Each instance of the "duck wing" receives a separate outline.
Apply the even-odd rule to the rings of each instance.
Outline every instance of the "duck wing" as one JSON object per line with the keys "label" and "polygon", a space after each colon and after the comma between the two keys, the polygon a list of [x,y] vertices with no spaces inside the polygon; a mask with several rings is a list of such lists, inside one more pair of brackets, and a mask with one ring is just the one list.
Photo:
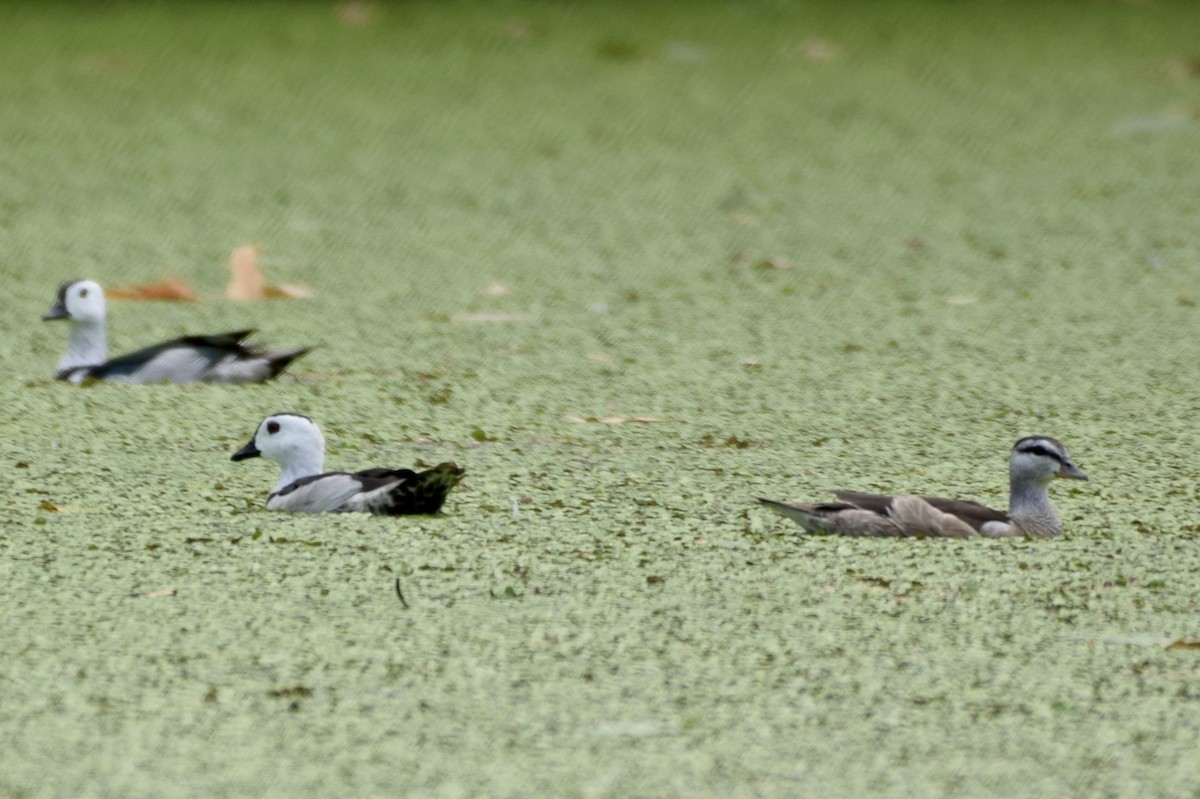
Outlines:
{"label": "duck wing", "polygon": [[[921,496],[921,500],[942,513],[955,517],[979,533],[985,523],[995,521],[1008,523],[1009,519],[1008,514],[972,501],[937,497]],[[894,515],[897,497],[889,495],[881,495],[849,491],[838,491],[834,493],[839,500],[861,509],[888,516]]]}
{"label": "duck wing", "polygon": [[251,329],[214,335],[186,336],[141,349],[86,369],[86,377],[129,383],[151,383],[156,382],[191,383],[206,380],[216,366],[229,359],[238,360],[257,356],[256,352],[242,343],[255,331]]}
{"label": "duck wing", "polygon": [[298,512],[366,512],[379,515],[431,514],[439,511],[448,493],[463,477],[465,470],[452,463],[444,463],[420,473],[410,469],[375,468],[353,473],[335,472],[301,478],[269,496],[267,504],[268,509]]}
{"label": "duck wing", "polygon": [[268,509],[295,512],[334,512],[350,509],[345,506],[354,497],[362,492],[364,484],[357,475],[341,472],[331,472],[302,478],[269,495],[267,503]]}

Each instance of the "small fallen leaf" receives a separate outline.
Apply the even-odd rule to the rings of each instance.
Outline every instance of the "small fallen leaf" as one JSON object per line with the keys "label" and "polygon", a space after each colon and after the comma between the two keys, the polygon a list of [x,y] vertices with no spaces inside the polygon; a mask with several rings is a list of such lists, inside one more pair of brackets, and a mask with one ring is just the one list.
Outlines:
{"label": "small fallen leaf", "polygon": [[490,296],[505,296],[511,293],[510,287],[501,282],[493,282],[480,291],[481,293]]}
{"label": "small fallen leaf", "polygon": [[189,284],[181,279],[174,278],[152,283],[124,285],[106,289],[105,294],[110,299],[146,301],[197,301],[198,297]]}
{"label": "small fallen leaf", "polygon": [[1166,649],[1200,649],[1200,639],[1178,639],[1167,645]]}
{"label": "small fallen leaf", "polygon": [[793,268],[793,264],[785,258],[777,257],[769,257],[757,262],[752,265],[757,269],[764,269],[787,270]]}
{"label": "small fallen leaf", "polygon": [[176,595],[176,589],[171,588],[167,589],[161,589],[153,591],[141,593],[133,593],[131,596],[135,598],[151,598],[149,599],[168,597]]}
{"label": "small fallen leaf", "polygon": [[1187,57],[1179,56],[1173,56],[1166,64],[1164,68],[1166,73],[1173,78],[1180,79],[1186,79],[1200,77],[1200,56]]}
{"label": "small fallen leaf", "polygon": [[313,297],[313,292],[310,288],[297,284],[287,283],[283,283],[276,286],[265,285],[264,296],[268,298],[293,299],[308,299]]}
{"label": "small fallen leaf", "polygon": [[51,512],[59,512],[63,509],[50,500],[44,500],[38,504],[39,509]]}
{"label": "small fallen leaf", "polygon": [[226,289],[226,297],[232,300],[245,301],[261,299],[264,295],[266,284],[258,264],[259,247],[255,245],[242,245],[232,251],[229,259],[230,281]]}
{"label": "small fallen leaf", "polygon": [[226,298],[237,301],[254,301],[264,299],[305,299],[313,297],[313,292],[306,287],[295,284],[282,284],[278,287],[267,285],[258,262],[259,246],[251,244],[239,246],[232,251],[229,259],[230,281],[227,285],[225,294]]}

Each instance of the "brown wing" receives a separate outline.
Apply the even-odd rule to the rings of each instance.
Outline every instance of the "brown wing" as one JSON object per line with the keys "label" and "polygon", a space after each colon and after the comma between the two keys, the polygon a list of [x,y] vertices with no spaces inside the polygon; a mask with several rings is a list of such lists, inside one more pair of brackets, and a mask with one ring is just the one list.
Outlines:
{"label": "brown wing", "polygon": [[[982,526],[989,521],[1010,522],[1007,514],[972,501],[951,499],[939,497],[921,497],[925,502],[940,511],[957,517],[977,531],[981,531]],[[880,495],[848,491],[839,491],[835,494],[840,501],[883,515],[889,515],[889,509],[895,497],[887,495]]]}

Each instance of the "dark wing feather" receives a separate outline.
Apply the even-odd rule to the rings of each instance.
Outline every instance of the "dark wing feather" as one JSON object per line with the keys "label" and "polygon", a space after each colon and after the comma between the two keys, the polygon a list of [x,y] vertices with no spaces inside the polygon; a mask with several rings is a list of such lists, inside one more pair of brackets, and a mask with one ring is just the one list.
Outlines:
{"label": "dark wing feather", "polygon": [[936,497],[922,497],[926,502],[942,512],[954,515],[969,525],[977,531],[981,531],[984,524],[993,521],[1010,523],[1008,514],[972,501],[951,499]]}
{"label": "dark wing feather", "polygon": [[253,357],[259,354],[245,345],[244,340],[254,333],[252,329],[213,335],[200,335],[186,336],[154,345],[117,357],[97,366],[88,367],[87,376],[102,379],[131,376],[155,358],[170,350],[189,349],[204,357],[212,365],[231,354],[239,357]]}
{"label": "dark wing feather", "polygon": [[[937,510],[957,517],[979,532],[984,524],[991,521],[1009,522],[1007,514],[972,501],[923,496],[922,499]],[[894,499],[894,496],[872,494],[849,491],[839,491],[835,493],[838,499],[855,507],[882,515],[889,515],[889,509]]]}
{"label": "dark wing feather", "polygon": [[274,492],[269,496],[286,496],[305,486],[314,482],[334,475],[349,474],[345,472],[329,472],[309,476],[298,479],[276,492]]}

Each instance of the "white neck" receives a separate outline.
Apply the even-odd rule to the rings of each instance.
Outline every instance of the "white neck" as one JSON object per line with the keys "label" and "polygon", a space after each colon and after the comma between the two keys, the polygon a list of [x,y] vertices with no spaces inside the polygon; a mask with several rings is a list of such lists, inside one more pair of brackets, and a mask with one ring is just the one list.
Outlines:
{"label": "white neck", "polygon": [[67,348],[57,368],[60,372],[65,370],[83,366],[93,366],[106,362],[107,356],[106,332],[104,321],[83,321],[71,320]]}
{"label": "white neck", "polygon": [[323,473],[324,452],[319,450],[307,453],[294,453],[287,461],[282,463],[282,469],[280,479],[273,492],[278,492],[299,479]]}

